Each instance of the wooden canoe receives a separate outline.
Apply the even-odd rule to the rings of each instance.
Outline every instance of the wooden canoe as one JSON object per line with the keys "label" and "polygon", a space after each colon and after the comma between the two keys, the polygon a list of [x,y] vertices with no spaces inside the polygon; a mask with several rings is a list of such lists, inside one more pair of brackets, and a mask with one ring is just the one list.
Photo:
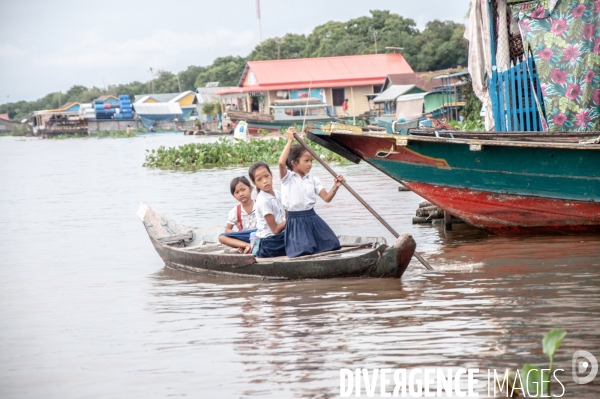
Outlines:
{"label": "wooden canoe", "polygon": [[182,225],[170,218],[155,211],[142,201],[137,213],[144,225],[152,243],[167,267],[197,273],[225,276],[280,280],[333,278],[340,277],[353,277],[400,278],[405,271],[415,251],[416,244],[411,235],[402,235],[390,247],[384,237],[339,236],[342,246],[340,250],[294,258],[282,257],[258,259],[253,255],[240,255],[230,248],[219,244],[216,239],[222,230],[218,228],[196,228]]}

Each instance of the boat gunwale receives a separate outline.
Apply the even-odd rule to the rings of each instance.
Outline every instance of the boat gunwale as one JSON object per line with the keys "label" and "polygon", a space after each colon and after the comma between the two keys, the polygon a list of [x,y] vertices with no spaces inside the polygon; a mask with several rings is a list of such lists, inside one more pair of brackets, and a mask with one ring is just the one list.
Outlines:
{"label": "boat gunwale", "polygon": [[[400,238],[389,246],[385,237],[340,235],[342,243],[353,245],[349,247],[342,247],[340,250],[294,258],[278,257],[258,260],[254,255],[222,252],[212,253],[189,251],[190,246],[197,249],[204,245],[214,248],[216,243],[212,240],[202,241],[200,245],[191,244],[197,238],[203,238],[203,229],[181,224],[173,219],[154,210],[147,203],[141,202],[137,215],[143,223],[150,240],[166,267],[198,273],[226,276],[248,277],[258,279],[281,280],[314,279],[346,277],[374,277],[379,278],[387,276],[375,276],[370,274],[382,266],[384,274],[399,273],[398,278],[404,273],[409,262],[396,263],[395,269],[385,271],[385,263],[380,263],[383,257],[399,257],[407,244],[409,249],[412,241],[413,249],[416,244],[410,235],[402,235],[402,243],[399,247]],[[161,241],[161,231],[155,228],[156,219],[160,219],[160,225],[176,232],[173,236],[184,236],[183,232],[193,233],[191,241],[183,241],[181,245],[174,242],[167,244]],[[303,271],[304,265],[315,265]],[[267,268],[264,273],[259,272],[261,268]]]}
{"label": "boat gunwale", "polygon": [[[408,141],[432,142],[454,144],[459,144],[470,145],[477,144],[489,146],[524,147],[567,149],[571,149],[578,150],[583,149],[600,150],[600,144],[561,143],[541,142],[531,141],[533,142],[526,142],[510,140],[497,140],[475,139],[461,138],[439,137],[430,137],[414,135],[410,134],[406,135],[382,133],[374,133],[364,132],[360,134],[344,133],[333,132],[325,135],[330,136],[342,135],[360,137],[360,136],[395,140],[397,144],[405,146]],[[451,131],[447,131],[443,134],[454,133]]]}

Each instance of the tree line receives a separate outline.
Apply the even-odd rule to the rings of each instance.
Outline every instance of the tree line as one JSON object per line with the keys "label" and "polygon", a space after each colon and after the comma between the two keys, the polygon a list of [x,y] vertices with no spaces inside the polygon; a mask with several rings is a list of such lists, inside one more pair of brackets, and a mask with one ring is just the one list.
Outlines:
{"label": "tree line", "polygon": [[90,102],[101,95],[110,94],[114,95],[127,94],[132,98],[136,95],[152,93],[174,93],[204,87],[206,83],[218,81],[220,86],[237,86],[247,61],[371,54],[385,52],[385,47],[403,47],[401,52],[413,69],[418,72],[444,69],[467,64],[468,46],[463,37],[465,26],[457,22],[435,20],[428,22],[424,30],[420,32],[413,19],[406,18],[386,10],[371,10],[369,16],[364,16],[344,22],[330,21],[313,29],[310,34],[287,34],[281,38],[269,38],[257,45],[247,57],[229,56],[216,58],[210,66],[190,66],[176,74],[168,71],[159,70],[151,81],[144,82],[136,81],[125,84],[113,85],[103,88],[75,85],[64,93],[50,93],[35,101],[22,101],[0,105],[0,113],[9,113],[10,118],[18,120],[28,117],[32,111],[57,108],[69,101]]}

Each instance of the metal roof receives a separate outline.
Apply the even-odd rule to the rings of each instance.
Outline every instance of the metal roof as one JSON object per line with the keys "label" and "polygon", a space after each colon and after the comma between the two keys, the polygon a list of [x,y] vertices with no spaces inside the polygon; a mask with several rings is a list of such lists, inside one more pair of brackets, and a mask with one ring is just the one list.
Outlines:
{"label": "metal roof", "polygon": [[[319,88],[339,87],[382,84],[389,74],[400,73],[410,73],[414,71],[400,53],[393,54],[378,54],[332,57],[255,61],[248,62],[240,80],[240,92],[274,90],[282,90],[312,87]],[[254,83],[245,84],[248,74],[252,74]],[[217,93],[222,94],[234,92],[225,90]]]}
{"label": "metal roof", "polygon": [[408,85],[393,85],[391,86],[372,100],[374,103],[378,103],[392,101],[396,100],[400,96],[416,87],[413,83]]}
{"label": "metal roof", "polygon": [[399,96],[396,100],[396,102],[398,102],[409,101],[423,98],[430,93],[425,92],[423,93],[418,93],[403,95]]}
{"label": "metal roof", "polygon": [[456,77],[462,76],[469,75],[469,71],[467,70],[463,71],[450,74],[442,75],[433,77],[433,79],[442,79]]}
{"label": "metal roof", "polygon": [[234,89],[236,87],[224,87],[212,86],[210,87],[198,87],[196,90],[196,96],[199,103],[205,103],[214,101],[214,96],[215,92],[226,90]]}
{"label": "metal roof", "polygon": [[183,112],[178,102],[174,102],[172,103],[134,103],[133,106],[137,114],[144,115],[173,115],[182,114]]}
{"label": "metal roof", "polygon": [[[169,102],[177,102],[182,99],[186,97],[191,94],[194,94],[194,97],[196,97],[196,93],[192,91],[186,91],[179,94],[175,97],[168,101]],[[195,104],[198,101],[194,101]]]}
{"label": "metal roof", "polygon": [[176,97],[180,95],[182,93],[162,93],[164,94],[159,94],[139,95],[135,95],[134,98],[134,102],[143,101],[145,101],[148,97],[152,98],[158,102],[167,102]]}

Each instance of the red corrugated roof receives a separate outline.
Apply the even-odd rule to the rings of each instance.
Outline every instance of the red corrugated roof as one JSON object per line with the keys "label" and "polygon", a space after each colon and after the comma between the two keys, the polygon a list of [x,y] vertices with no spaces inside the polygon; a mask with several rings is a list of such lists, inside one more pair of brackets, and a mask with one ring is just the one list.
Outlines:
{"label": "red corrugated roof", "polygon": [[[240,81],[239,88],[220,91],[215,94],[224,94],[238,92],[273,90],[298,89],[310,87],[317,88],[383,84],[389,74],[413,73],[412,69],[400,53],[384,54],[313,58],[260,61],[252,61],[248,62]],[[251,71],[256,79],[256,84],[243,84]]]}

